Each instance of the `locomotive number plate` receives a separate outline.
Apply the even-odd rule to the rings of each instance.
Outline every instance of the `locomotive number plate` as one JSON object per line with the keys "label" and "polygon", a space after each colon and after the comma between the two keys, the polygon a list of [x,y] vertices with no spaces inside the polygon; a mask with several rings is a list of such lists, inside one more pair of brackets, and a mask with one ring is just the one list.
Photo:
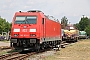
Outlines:
{"label": "locomotive number plate", "polygon": [[30,39],[30,43],[36,43],[36,39]]}
{"label": "locomotive number plate", "polygon": [[27,32],[27,29],[23,29],[22,32]]}

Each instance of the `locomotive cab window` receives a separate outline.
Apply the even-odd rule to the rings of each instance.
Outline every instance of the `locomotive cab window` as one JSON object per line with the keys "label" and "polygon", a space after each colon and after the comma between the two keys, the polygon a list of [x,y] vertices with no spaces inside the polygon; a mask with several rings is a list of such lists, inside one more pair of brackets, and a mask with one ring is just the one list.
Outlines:
{"label": "locomotive cab window", "polygon": [[36,24],[37,18],[36,16],[27,16],[26,21],[27,24]]}
{"label": "locomotive cab window", "polygon": [[24,24],[25,22],[25,16],[16,16],[16,18],[15,23],[18,24]]}
{"label": "locomotive cab window", "polygon": [[36,24],[37,18],[36,16],[16,16],[15,24]]}

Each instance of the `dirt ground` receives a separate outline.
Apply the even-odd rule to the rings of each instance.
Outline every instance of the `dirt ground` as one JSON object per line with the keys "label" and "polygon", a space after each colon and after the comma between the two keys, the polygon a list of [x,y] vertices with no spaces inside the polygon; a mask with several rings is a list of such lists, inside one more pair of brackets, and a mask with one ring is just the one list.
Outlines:
{"label": "dirt ground", "polygon": [[62,49],[55,54],[54,55],[45,57],[43,60],[90,60],[90,39],[86,39],[88,40],[82,40],[74,44],[70,44],[70,45],[63,49]]}
{"label": "dirt ground", "polygon": [[3,46],[10,46],[10,42],[2,41],[0,41],[0,47]]}

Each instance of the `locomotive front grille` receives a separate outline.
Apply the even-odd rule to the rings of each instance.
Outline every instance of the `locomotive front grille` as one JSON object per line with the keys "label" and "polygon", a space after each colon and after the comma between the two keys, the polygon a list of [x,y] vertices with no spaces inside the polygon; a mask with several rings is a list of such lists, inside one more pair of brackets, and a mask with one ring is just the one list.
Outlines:
{"label": "locomotive front grille", "polygon": [[17,39],[11,39],[12,44],[13,43],[17,43]]}
{"label": "locomotive front grille", "polygon": [[36,43],[36,39],[30,39],[30,43]]}

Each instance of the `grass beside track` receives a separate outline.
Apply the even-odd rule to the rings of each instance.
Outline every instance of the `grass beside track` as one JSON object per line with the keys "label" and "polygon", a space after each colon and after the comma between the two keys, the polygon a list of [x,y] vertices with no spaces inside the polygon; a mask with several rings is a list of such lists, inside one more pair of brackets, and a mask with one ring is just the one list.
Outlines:
{"label": "grass beside track", "polygon": [[20,51],[14,50],[9,49],[7,50],[0,51],[0,55],[4,55],[9,53],[18,52]]}
{"label": "grass beside track", "polygon": [[4,40],[0,41],[3,42],[10,43],[10,40]]}
{"label": "grass beside track", "polygon": [[86,40],[82,40],[74,44],[71,44],[64,49],[61,49],[60,51],[56,51],[58,52],[52,56],[45,57],[43,60],[90,60],[90,39],[84,39]]}

